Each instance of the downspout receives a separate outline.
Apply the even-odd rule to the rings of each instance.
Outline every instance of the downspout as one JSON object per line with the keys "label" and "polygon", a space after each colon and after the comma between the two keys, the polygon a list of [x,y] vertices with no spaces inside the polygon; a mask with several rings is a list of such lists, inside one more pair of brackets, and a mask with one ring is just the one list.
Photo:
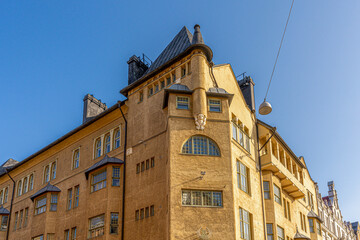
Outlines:
{"label": "downspout", "polygon": [[117,103],[119,104],[119,108],[121,112],[123,118],[125,122],[125,137],[123,155],[124,153],[123,160],[124,161],[123,168],[123,181],[122,206],[122,219],[121,236],[121,240],[124,240],[124,229],[125,211],[125,187],[126,163],[126,158],[127,140],[127,121],[123,112],[121,108],[121,103]]}
{"label": "downspout", "polygon": [[15,192],[15,182],[8,172],[6,168],[5,170],[6,172],[9,177],[13,183],[12,198],[11,196],[10,211],[9,209],[10,213],[9,214],[8,223],[6,235],[6,240],[10,239],[9,238],[10,225],[12,212],[13,201]]}

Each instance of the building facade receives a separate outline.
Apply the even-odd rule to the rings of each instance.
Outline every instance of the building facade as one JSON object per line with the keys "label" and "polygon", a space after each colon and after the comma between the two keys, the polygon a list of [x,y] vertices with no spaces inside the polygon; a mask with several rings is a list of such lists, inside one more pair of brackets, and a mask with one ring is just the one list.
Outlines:
{"label": "building facade", "polygon": [[195,25],[194,35],[184,26],[154,62],[150,64],[134,55],[127,61],[129,69],[128,85],[120,91],[127,99],[109,107],[91,95],[85,95],[84,102],[83,124],[49,145],[20,162],[9,160],[0,168],[0,239],[58,240],[79,239],[230,239],[262,240],[325,239],[321,233],[325,230],[319,212],[322,206],[317,199],[318,194],[316,186],[307,169],[304,157],[297,157],[274,128],[256,118],[255,114],[254,83],[250,77],[238,80],[229,64],[214,65],[212,61],[213,52],[204,42],[199,26]]}

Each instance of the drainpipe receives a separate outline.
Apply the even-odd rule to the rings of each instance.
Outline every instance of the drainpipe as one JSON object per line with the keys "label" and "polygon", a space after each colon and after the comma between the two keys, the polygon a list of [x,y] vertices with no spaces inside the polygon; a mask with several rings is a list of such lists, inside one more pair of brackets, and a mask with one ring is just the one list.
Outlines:
{"label": "drainpipe", "polygon": [[127,140],[127,121],[123,112],[121,108],[121,103],[119,103],[119,108],[121,112],[123,118],[125,122],[125,137],[123,155],[124,153],[123,160],[124,161],[123,168],[123,184],[122,209],[122,221],[121,236],[121,240],[124,240],[124,229],[125,211],[125,187],[126,163],[126,158]]}
{"label": "drainpipe", "polygon": [[10,239],[9,238],[10,224],[12,212],[13,201],[15,192],[15,182],[8,172],[8,171],[9,170],[5,169],[6,172],[9,177],[13,183],[12,195],[11,199],[10,208],[9,212],[10,210],[8,221],[8,223],[6,235],[6,240]]}

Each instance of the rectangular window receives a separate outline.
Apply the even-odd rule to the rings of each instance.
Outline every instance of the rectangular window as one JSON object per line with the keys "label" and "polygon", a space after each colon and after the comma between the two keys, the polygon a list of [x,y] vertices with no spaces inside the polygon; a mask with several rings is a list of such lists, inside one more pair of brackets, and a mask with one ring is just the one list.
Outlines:
{"label": "rectangular window", "polygon": [[320,222],[318,221],[316,221],[317,234],[321,235],[321,231]]}
{"label": "rectangular window", "polygon": [[104,235],[104,214],[102,214],[102,215],[94,217],[89,219],[89,227],[88,238],[91,238]]}
{"label": "rectangular window", "polygon": [[232,123],[232,138],[237,141],[237,127],[235,123],[233,121]]}
{"label": "rectangular window", "polygon": [[48,233],[47,236],[47,240],[55,240],[55,233]]}
{"label": "rectangular window", "polygon": [[135,213],[135,220],[138,221],[139,219],[139,210],[136,210]]}
{"label": "rectangular window", "polygon": [[145,161],[141,162],[141,172],[145,171],[145,162],[143,162]]}
{"label": "rectangular window", "polygon": [[144,98],[143,91],[140,91],[139,94],[139,103],[143,101],[143,96]]}
{"label": "rectangular window", "polygon": [[181,77],[185,77],[186,75],[186,67],[184,66],[182,67],[181,68]]}
{"label": "rectangular window", "polygon": [[303,220],[302,213],[300,213],[300,219],[301,225],[301,229],[304,230],[304,225]]}
{"label": "rectangular window", "polygon": [[160,87],[161,89],[165,88],[165,81],[160,81]]}
{"label": "rectangular window", "polygon": [[283,202],[284,212],[284,217],[287,218],[287,206],[285,198],[283,198]]}
{"label": "rectangular window", "polygon": [[221,100],[211,99],[209,99],[209,111],[214,112],[221,112]]}
{"label": "rectangular window", "polygon": [[239,209],[240,223],[240,238],[247,240],[251,240],[251,220],[250,213],[247,211],[241,208]]}
{"label": "rectangular window", "polygon": [[187,206],[193,206],[212,207],[222,207],[222,192],[216,191],[207,191],[187,190],[183,190],[182,193],[182,205]]}
{"label": "rectangular window", "polygon": [[187,64],[188,72],[188,74],[191,74],[191,64],[190,60]]}
{"label": "rectangular window", "polygon": [[144,219],[145,214],[144,209],[143,207],[141,210],[140,208],[140,219]]}
{"label": "rectangular window", "polygon": [[189,98],[187,97],[177,97],[176,99],[177,109],[180,109],[185,110],[189,109]]}
{"label": "rectangular window", "polygon": [[58,195],[56,194],[51,194],[51,200],[50,207],[50,211],[57,211],[58,197]]}
{"label": "rectangular window", "polygon": [[171,79],[172,78],[168,77],[166,79],[166,84],[167,86],[171,84]]}
{"label": "rectangular window", "polygon": [[151,167],[152,169],[155,165],[155,160],[153,156],[151,159]]}
{"label": "rectangular window", "polygon": [[266,224],[267,234],[267,240],[274,240],[273,229],[273,224]]}
{"label": "rectangular window", "polygon": [[77,230],[77,228],[75,227],[71,229],[71,240],[76,240]]}
{"label": "rectangular window", "polygon": [[19,217],[19,224],[18,229],[21,229],[23,221],[23,210],[20,210]]}
{"label": "rectangular window", "polygon": [[73,196],[72,192],[72,188],[70,188],[69,190],[68,188],[67,203],[67,210],[71,209],[72,207],[72,200]]}
{"label": "rectangular window", "polygon": [[264,194],[264,199],[270,199],[270,186],[269,181],[265,181],[263,182]]}
{"label": "rectangular window", "polygon": [[174,83],[176,80],[176,73],[174,71],[172,74],[172,82]]}
{"label": "rectangular window", "polygon": [[113,167],[112,185],[113,186],[120,186],[120,167]]}
{"label": "rectangular window", "polygon": [[8,217],[7,215],[3,215],[1,221],[1,231],[5,231],[7,230],[8,222]]}
{"label": "rectangular window", "polygon": [[46,205],[47,199],[46,197],[42,197],[37,200],[36,199],[35,208],[35,215],[41,214],[42,213],[46,211]]}
{"label": "rectangular window", "polygon": [[137,174],[140,173],[140,164],[139,162],[136,166],[136,172]]}
{"label": "rectangular window", "polygon": [[14,230],[18,229],[17,228],[18,220],[18,212],[15,212],[15,219]]}
{"label": "rectangular window", "polygon": [[24,227],[26,227],[28,223],[28,216],[29,208],[25,208],[24,219]]}
{"label": "rectangular window", "polygon": [[148,158],[146,161],[146,169],[147,171],[150,167],[150,160]]}
{"label": "rectangular window", "polygon": [[154,90],[153,87],[149,87],[148,92],[148,97],[152,96],[154,94]]}
{"label": "rectangular window", "polygon": [[249,170],[245,165],[238,161],[237,162],[237,175],[238,187],[242,190],[247,193],[249,193],[249,189],[248,184],[249,179],[248,174]]}
{"label": "rectangular window", "polygon": [[102,171],[93,175],[92,178],[91,188],[91,192],[93,192],[97,191],[106,187],[106,177],[107,171],[105,170],[103,171]]}
{"label": "rectangular window", "polygon": [[79,185],[77,185],[76,187],[75,185],[74,192],[75,196],[74,199],[74,208],[75,208],[79,206]]}
{"label": "rectangular window", "polygon": [[40,236],[34,237],[33,236],[32,240],[44,240],[43,235],[38,235]]}
{"label": "rectangular window", "polygon": [[291,222],[291,214],[290,203],[291,202],[287,201],[287,209],[288,213],[287,216],[288,214],[288,218]]}
{"label": "rectangular window", "polygon": [[64,239],[66,240],[70,240],[70,234],[69,229],[68,229],[64,231]]}
{"label": "rectangular window", "polygon": [[110,234],[118,234],[118,223],[119,213],[111,213],[110,222]]}
{"label": "rectangular window", "polygon": [[273,191],[274,189],[274,198],[275,202],[279,203],[281,206],[281,192],[279,187],[277,187],[274,183],[273,187],[274,185]]}
{"label": "rectangular window", "polygon": [[145,210],[145,218],[149,217],[149,207],[146,207]]}
{"label": "rectangular window", "polygon": [[279,226],[277,226],[277,230],[278,240],[285,240],[285,238],[284,229]]}
{"label": "rectangular window", "polygon": [[155,93],[159,92],[159,84],[156,84],[155,87]]}
{"label": "rectangular window", "polygon": [[314,230],[314,224],[313,219],[308,219],[309,223],[309,228],[311,233],[312,233],[316,232]]}
{"label": "rectangular window", "polygon": [[150,216],[154,216],[154,205],[151,205],[150,208]]}

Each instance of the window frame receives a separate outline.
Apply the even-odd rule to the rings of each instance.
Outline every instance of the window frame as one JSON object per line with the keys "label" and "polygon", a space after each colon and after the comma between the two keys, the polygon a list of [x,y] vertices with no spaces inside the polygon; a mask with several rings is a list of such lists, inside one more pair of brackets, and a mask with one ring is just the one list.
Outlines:
{"label": "window frame", "polygon": [[[273,189],[274,201],[281,205],[282,205],[282,203],[281,198],[282,200],[281,193],[281,188],[279,188],[274,182],[273,187]],[[276,189],[280,190],[278,191],[279,193],[279,197],[276,193],[277,191],[274,190]]]}
{"label": "window frame", "polygon": [[[240,207],[239,210],[240,228],[240,237],[241,239],[250,240],[252,239],[252,214],[248,211]],[[246,222],[246,219],[244,217],[244,212],[246,213],[248,217],[247,216],[248,220]],[[247,226],[247,235],[244,234],[246,234],[245,230],[245,226]]]}
{"label": "window frame", "polygon": [[[119,231],[119,212],[111,212],[110,215],[110,234],[115,235],[117,235]],[[116,229],[116,231],[114,232],[112,232],[112,229]],[[113,218],[113,216],[115,217],[116,215],[116,218]],[[113,222],[114,219],[114,224]]]}
{"label": "window frame", "polygon": [[[34,215],[39,215],[46,212],[47,204],[47,198],[46,193],[45,195],[36,199],[35,202],[34,211]],[[45,204],[44,204],[40,206],[38,206],[38,202],[39,202],[44,199],[45,199]]]}
{"label": "window frame", "polygon": [[94,157],[95,159],[101,156],[102,156],[102,141],[100,137],[95,140],[94,149]]}
{"label": "window frame", "polygon": [[73,189],[71,188],[69,188],[67,192],[67,197],[66,210],[70,210],[72,209],[73,193]]}
{"label": "window frame", "polygon": [[[270,182],[271,181],[263,181],[263,185],[264,197],[265,200],[270,200],[271,198]],[[265,183],[267,183],[268,190],[265,189]],[[265,193],[268,193],[268,197],[267,198]]]}
{"label": "window frame", "polygon": [[[237,160],[236,162],[237,180],[238,184],[238,188],[249,195],[250,195],[251,192],[250,187],[250,177],[249,168],[244,164],[241,161]],[[245,175],[242,170],[244,167],[245,169]],[[245,183],[243,183],[243,178],[245,178]]]}
{"label": "window frame", "polygon": [[[106,188],[107,182],[107,169],[105,168],[103,169],[102,169],[96,172],[91,175],[91,193],[96,192],[102,189]],[[94,182],[95,175],[96,176],[97,176],[103,173],[104,173],[105,173],[105,179],[102,180],[95,183]],[[96,190],[95,186],[97,185],[99,184],[100,188],[99,188]],[[99,183],[102,183],[100,184]]]}
{"label": "window frame", "polygon": [[[184,96],[176,96],[176,109],[181,110],[189,110],[190,108],[190,97]],[[187,101],[184,100],[186,99]]]}
{"label": "window frame", "polygon": [[[222,112],[222,103],[221,99],[209,98],[208,101],[208,110],[209,112],[220,113]],[[217,109],[218,106],[218,111],[212,110],[211,109],[215,107]],[[218,101],[218,103],[214,104],[216,103],[211,103],[211,101]]]}
{"label": "window frame", "polygon": [[[203,135],[194,135],[190,137],[183,143],[181,150],[181,154],[191,155],[208,156],[217,157],[221,157],[221,152],[219,146],[215,141],[208,137]],[[206,146],[202,145],[205,142]],[[209,154],[212,153],[214,154]]]}
{"label": "window frame", "polygon": [[[113,149],[116,149],[120,147],[121,145],[121,134],[120,127],[118,128],[116,128],[114,132],[113,139],[114,137]],[[119,133],[118,135],[117,137],[117,133]]]}
{"label": "window frame", "polygon": [[[100,236],[103,236],[105,233],[105,214],[102,214],[89,218],[88,233],[88,238],[92,238]],[[90,221],[96,218],[102,218],[102,225],[96,226],[95,224],[93,228]],[[90,232],[94,230],[95,231],[95,236],[92,236],[92,232]],[[101,234],[97,235],[96,235],[97,233],[96,232],[97,230],[101,230],[98,232]]]}
{"label": "window frame", "polygon": [[[284,228],[283,228],[278,225],[277,226],[277,239],[280,240],[285,240],[285,235],[286,237],[285,232]],[[282,231],[283,236],[282,234],[282,236],[279,236],[279,235],[281,231],[278,230],[281,229]]]}
{"label": "window frame", "polygon": [[[222,191],[212,190],[200,190],[182,189],[181,196],[181,205],[185,207],[199,207],[218,208],[222,208],[223,206],[223,193]],[[207,196],[206,195],[207,193],[211,193],[210,199],[207,200]],[[206,200],[207,201],[209,202],[209,200],[211,201],[211,205],[205,204]],[[186,195],[189,194],[186,198],[190,197],[188,198],[190,199],[184,199],[185,194]]]}
{"label": "window frame", "polygon": [[58,200],[58,194],[56,193],[51,193],[50,198],[50,207],[49,211],[54,212],[58,211],[57,210]]}
{"label": "window frame", "polygon": [[[120,185],[121,169],[121,167],[119,166],[113,166],[112,169],[112,186],[119,187]],[[113,176],[115,175],[115,171],[113,170],[118,169],[118,176]],[[114,180],[117,180],[118,182],[118,184],[116,184],[118,185],[114,184]]]}
{"label": "window frame", "polygon": [[[0,227],[0,231],[7,231],[8,225],[8,223],[9,215],[2,215],[1,217],[1,221],[0,225],[1,223]],[[3,220],[6,219],[5,221]]]}
{"label": "window frame", "polygon": [[73,170],[79,168],[80,164],[80,148],[78,148],[73,151],[72,167]]}
{"label": "window frame", "polygon": [[105,154],[109,153],[112,149],[111,148],[111,138],[110,133],[108,133],[104,136],[104,140],[103,153]]}

